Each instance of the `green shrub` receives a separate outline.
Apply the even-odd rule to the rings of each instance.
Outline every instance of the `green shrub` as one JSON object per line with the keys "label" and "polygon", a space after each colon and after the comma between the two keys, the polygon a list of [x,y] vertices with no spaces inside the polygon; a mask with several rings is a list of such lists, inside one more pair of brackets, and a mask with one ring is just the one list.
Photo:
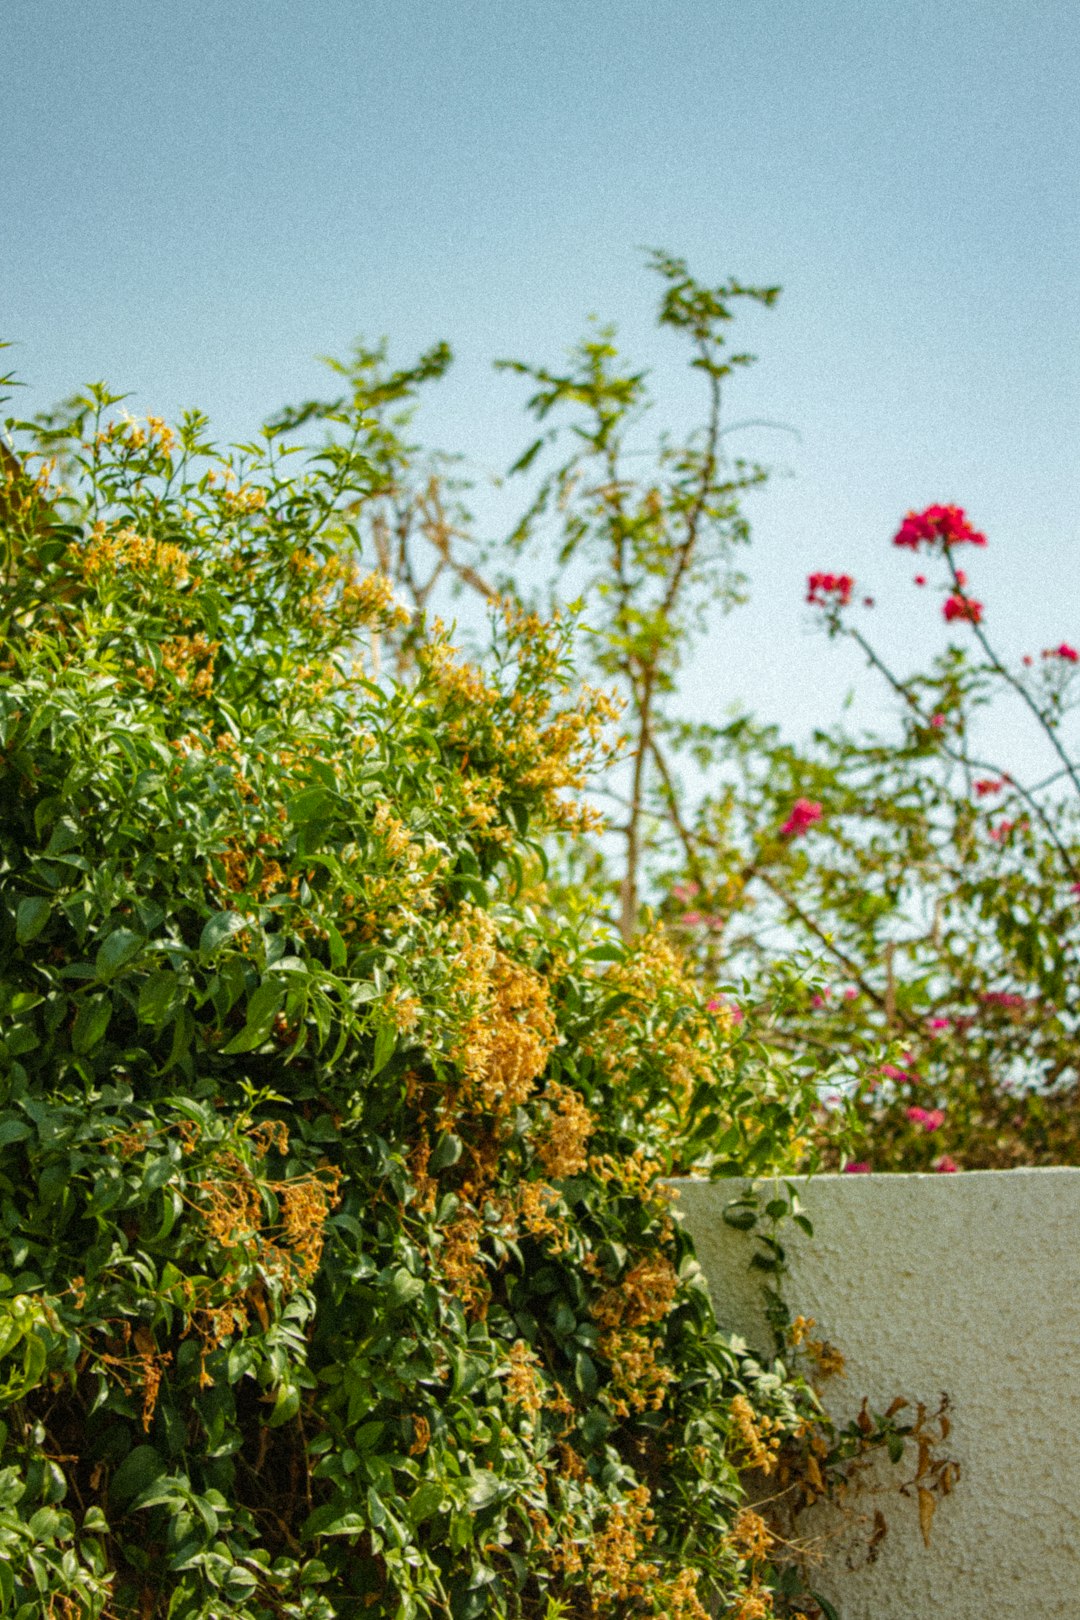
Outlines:
{"label": "green shrub", "polygon": [[109,416],[116,399],[98,389],[80,404],[58,486],[28,453],[4,457],[0,720],[0,1403],[0,1611],[28,1616],[238,1617],[703,1615],[706,1603],[743,1617],[767,1612],[767,1537],[744,1512],[744,1471],[807,1453],[814,1397],[780,1362],[765,1367],[719,1330],[661,1179],[711,1153],[727,1170],[780,1171],[797,1161],[808,1106],[700,994],[659,934],[629,948],[544,904],[544,838],[584,824],[578,792],[603,753],[607,702],[575,687],[563,629],[504,612],[484,670],[460,661],[441,633],[419,639],[409,681],[377,679],[377,640],[401,616],[386,577],[360,567],[357,515],[380,491],[377,450],[360,416],[337,448],[302,460],[273,435],[228,460],[212,450],[199,417],[172,429]]}

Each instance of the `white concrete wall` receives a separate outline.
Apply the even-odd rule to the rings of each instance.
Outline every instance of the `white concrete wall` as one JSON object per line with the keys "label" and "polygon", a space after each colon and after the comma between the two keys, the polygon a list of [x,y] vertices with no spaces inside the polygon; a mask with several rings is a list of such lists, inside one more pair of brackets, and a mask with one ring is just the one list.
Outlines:
{"label": "white concrete wall", "polygon": [[[854,1415],[864,1394],[881,1411],[897,1393],[935,1406],[942,1390],[951,1396],[953,1428],[947,1450],[963,1464],[961,1481],[937,1509],[929,1551],[923,1548],[913,1501],[882,1500],[890,1527],[876,1563],[850,1572],[838,1555],[827,1559],[815,1583],[846,1620],[1080,1620],[1080,1168],[937,1175],[828,1175],[795,1184],[816,1231],[810,1240],[786,1221],[783,1238],[792,1267],[784,1292],[793,1310],[816,1318],[818,1328],[847,1358],[847,1375],[824,1386],[825,1403],[842,1418]],[[721,1211],[743,1184],[683,1180],[676,1205],[693,1236],[721,1322],[762,1349],[771,1346],[761,1315],[759,1278],[747,1270],[753,1238],[724,1224]]]}

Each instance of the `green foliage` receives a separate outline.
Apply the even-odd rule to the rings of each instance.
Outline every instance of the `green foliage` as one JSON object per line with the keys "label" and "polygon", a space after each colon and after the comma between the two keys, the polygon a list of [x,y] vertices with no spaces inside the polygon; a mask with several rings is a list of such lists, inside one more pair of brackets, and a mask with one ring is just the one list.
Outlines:
{"label": "green foliage", "polygon": [[[388,577],[359,563],[362,528],[411,465],[371,390],[333,405],[336,441],[305,457],[285,448],[284,426],[225,458],[194,414],[177,430],[114,416],[116,397],[95,388],[49,429],[64,485],[25,452],[5,456],[0,664],[0,1338],[0,1613],[180,1620],[454,1616],[698,1615],[768,1589],[767,1544],[746,1533],[743,1474],[815,1433],[816,1397],[781,1361],[765,1364],[720,1330],[661,1181],[710,1153],[725,1170],[785,1171],[799,1158],[812,1095],[703,1003],[678,956],[657,933],[631,948],[550,904],[544,841],[589,823],[577,794],[603,750],[610,706],[571,680],[568,628],[504,612],[484,671],[406,625]],[[378,647],[413,633],[407,684],[378,677]],[[672,277],[672,320],[715,322]],[[389,404],[414,386],[397,376]]]}
{"label": "green foliage", "polygon": [[537,385],[527,407],[538,421],[555,423],[525,451],[513,470],[522,473],[566,431],[559,419],[568,418],[573,454],[545,477],[509,543],[517,549],[536,545],[545,523],[554,523],[557,568],[576,564],[591,634],[582,648],[624,704],[630,749],[620,800],[627,810],[619,828],[625,852],[620,888],[620,920],[623,937],[629,940],[638,924],[650,819],[655,801],[677,814],[666,744],[676,718],[670,710],[679,670],[710,618],[742,601],[746,582],[735,561],[750,532],[741,501],[746,492],[765,481],[766,471],[757,464],[726,457],[721,411],[724,382],[755,357],[728,350],[728,329],[738,300],[772,306],[780,289],[746,287],[733,280],[712,289],[692,278],[684,261],[658,251],[649,255],[650,268],[665,282],[657,319],[690,345],[690,367],[704,378],[706,401],[703,424],[678,441],[662,436],[652,449],[636,440],[653,406],[644,373],[626,369],[610,327],[600,327],[574,350],[566,372],[509,360],[499,365]]}

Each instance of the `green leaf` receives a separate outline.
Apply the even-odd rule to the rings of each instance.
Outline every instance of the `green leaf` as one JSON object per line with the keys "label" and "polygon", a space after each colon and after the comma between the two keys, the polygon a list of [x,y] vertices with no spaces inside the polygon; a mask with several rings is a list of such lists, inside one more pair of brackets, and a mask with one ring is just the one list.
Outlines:
{"label": "green leaf", "polygon": [[450,1132],[440,1136],[430,1157],[428,1168],[433,1173],[437,1173],[456,1164],[462,1155],[463,1144],[460,1138]]}
{"label": "green leaf", "polygon": [[286,997],[287,987],[279,978],[272,977],[263,981],[253,993],[247,1005],[245,1029],[222,1049],[227,1056],[250,1051],[261,1045],[267,1038]]}
{"label": "green leaf", "polygon": [[234,1565],[228,1572],[222,1584],[221,1590],[225,1598],[234,1602],[242,1602],[252,1595],[258,1584],[257,1577],[249,1570],[240,1565]]}
{"label": "green leaf", "polygon": [[372,1064],[370,1072],[373,1078],[386,1066],[394,1052],[397,1042],[397,1031],[392,1025],[383,1025],[378,1030],[376,1034]]}
{"label": "green leaf", "polygon": [[385,1429],[385,1423],[378,1421],[369,1421],[360,1426],[352,1438],[352,1444],[354,1449],[360,1453],[374,1447],[381,1438]]}
{"label": "green leaf", "polygon": [[44,896],[29,896],[20,901],[16,914],[16,937],[19,944],[31,943],[43,930],[48,920],[51,910],[51,902]]}
{"label": "green leaf", "polygon": [[181,994],[181,981],[176,973],[168,971],[153,974],[141,986],[137,1007],[137,1015],[140,1022],[159,1030],[167,1024]]}
{"label": "green leaf", "polygon": [[478,1512],[498,1501],[505,1499],[516,1490],[514,1484],[500,1478],[496,1472],[492,1470],[479,1473],[470,1487],[467,1498],[467,1505],[472,1512]]}
{"label": "green leaf", "polygon": [[347,962],[347,948],[343,937],[336,926],[327,919],[324,924],[326,932],[329,949],[331,967],[336,970],[342,968]]}
{"label": "green leaf", "polygon": [[214,914],[205,925],[200,936],[199,949],[202,954],[210,954],[227,941],[249,926],[249,919],[234,911],[225,911]]}
{"label": "green leaf", "polygon": [[33,1135],[33,1127],[26,1121],[15,1117],[11,1117],[0,1122],[0,1146],[23,1140]]}
{"label": "green leaf", "polygon": [[406,1509],[406,1516],[410,1524],[417,1525],[436,1514],[439,1510],[445,1495],[444,1487],[437,1481],[430,1480],[421,1483],[408,1502]]}
{"label": "green leaf", "polygon": [[411,1273],[405,1267],[398,1267],[392,1273],[385,1298],[390,1309],[395,1309],[414,1300],[422,1294],[425,1286],[423,1280]]}
{"label": "green leaf", "polygon": [[596,1367],[591,1358],[583,1351],[578,1351],[575,1360],[575,1383],[580,1392],[589,1397],[596,1395],[598,1385],[598,1376]]}
{"label": "green leaf", "polygon": [[165,1461],[152,1446],[145,1444],[135,1447],[120,1463],[110,1482],[109,1491],[110,1502],[123,1509],[137,1496],[167,1472]]}
{"label": "green leaf", "polygon": [[[317,1536],[362,1535],[370,1528],[368,1521],[361,1515],[355,1512],[342,1512],[337,1504],[327,1504],[312,1513],[302,1526],[301,1535],[305,1541]],[[380,1500],[376,1496],[380,1516],[377,1520],[372,1513],[372,1523],[379,1524],[385,1521],[386,1516]],[[370,1497],[373,1493],[369,1492],[369,1509]]]}
{"label": "green leaf", "polygon": [[298,825],[312,821],[330,819],[339,813],[339,801],[323,788],[315,786],[305,789],[288,801],[287,808],[289,818],[291,822]]}
{"label": "green leaf", "polygon": [[98,950],[95,961],[95,966],[98,977],[106,981],[113,977],[118,970],[138,956],[146,944],[145,937],[123,927],[113,931],[106,939]]}
{"label": "green leaf", "polygon": [[28,1529],[35,1540],[44,1540],[55,1536],[61,1525],[61,1516],[54,1507],[44,1506],[36,1511],[31,1517],[28,1524]]}
{"label": "green leaf", "polygon": [[274,1428],[282,1426],[296,1416],[300,1405],[300,1389],[294,1385],[282,1384],[278,1389],[268,1421],[268,1426]]}
{"label": "green leaf", "polygon": [[112,1004],[108,996],[96,995],[82,1002],[72,1030],[71,1041],[73,1051],[79,1055],[88,1055],[100,1044],[107,1030],[112,1015]]}

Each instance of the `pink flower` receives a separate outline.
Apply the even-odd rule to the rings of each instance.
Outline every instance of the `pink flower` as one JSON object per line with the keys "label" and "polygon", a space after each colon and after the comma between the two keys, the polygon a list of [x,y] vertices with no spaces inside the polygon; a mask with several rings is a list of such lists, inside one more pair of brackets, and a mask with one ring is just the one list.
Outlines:
{"label": "pink flower", "polygon": [[1080,661],[1080,653],[1070,645],[1063,642],[1056,647],[1043,650],[1042,655],[1043,659],[1054,658],[1073,663]]}
{"label": "pink flower", "polygon": [[944,550],[954,544],[966,542],[982,546],[986,544],[986,536],[973,529],[967,519],[963,508],[955,505],[932,505],[919,514],[909,510],[893,540],[895,545],[916,550],[924,543],[933,548],[938,543]]}
{"label": "pink flower", "polygon": [[855,581],[851,575],[818,572],[808,576],[808,587],[807,602],[812,605],[834,605],[838,607],[846,606],[850,600]]}
{"label": "pink flower", "polygon": [[947,1155],[941,1155],[934,1163],[934,1170],[939,1173],[957,1173],[958,1167],[951,1157]]}
{"label": "pink flower", "polygon": [[733,1024],[741,1024],[744,1020],[744,1013],[741,1007],[721,997],[716,997],[709,1000],[706,1005],[708,1011],[716,1013],[721,1011],[726,1012]]}
{"label": "pink flower", "polygon": [[817,1009],[825,1007],[830,999],[832,994],[830,989],[826,989],[823,993],[816,993],[811,996],[810,1004],[812,1008]]}
{"label": "pink flower", "polygon": [[1018,1010],[1025,1009],[1028,1004],[1027,998],[1022,994],[999,991],[986,991],[981,994],[980,999],[984,1005],[1000,1007],[1007,1010]]}
{"label": "pink flower", "polygon": [[973,785],[975,793],[980,797],[998,793],[1006,786],[1006,779],[980,778],[975,781]]}
{"label": "pink flower", "polygon": [[871,1167],[869,1162],[861,1161],[852,1161],[843,1166],[843,1171],[847,1174],[866,1174],[871,1173]]}
{"label": "pink flower", "polygon": [[1075,882],[1070,885],[1070,891],[1072,894],[1080,896],[1080,882]]}
{"label": "pink flower", "polygon": [[906,1108],[906,1117],[913,1123],[921,1125],[924,1131],[928,1133],[935,1131],[943,1125],[945,1118],[944,1110],[938,1109],[928,1110],[916,1105]]}
{"label": "pink flower", "polygon": [[882,1064],[880,1072],[884,1077],[896,1083],[918,1083],[918,1075],[912,1070],[897,1067],[891,1064]]}
{"label": "pink flower", "polygon": [[694,898],[700,891],[700,885],[692,880],[685,883],[673,885],[671,892],[672,898],[683,904]]}
{"label": "pink flower", "polygon": [[951,1025],[951,1019],[943,1016],[932,1017],[928,1021],[928,1025],[931,1030],[938,1031],[948,1029]]}
{"label": "pink flower", "polygon": [[867,608],[873,608],[875,604],[875,599],[871,596],[865,596],[863,599],[863,606]]}
{"label": "pink flower", "polygon": [[1022,662],[1025,667],[1031,667],[1033,663],[1033,659],[1031,655],[1023,655]]}
{"label": "pink flower", "polygon": [[690,911],[683,914],[680,918],[680,923],[686,927],[694,927],[700,925],[703,919],[701,913],[694,911]]}
{"label": "pink flower", "polygon": [[845,987],[843,994],[844,999],[850,1001],[858,998],[859,992],[857,988],[853,986]]}
{"label": "pink flower", "polygon": [[1008,835],[1018,823],[1014,821],[1006,819],[1000,822],[997,826],[990,828],[989,835],[992,840],[999,843],[1004,842]]}
{"label": "pink flower", "polygon": [[945,715],[938,713],[931,717],[930,724],[934,729],[943,729],[946,723]]}
{"label": "pink flower", "polygon": [[793,837],[803,835],[811,825],[820,819],[823,813],[822,804],[798,797],[794,803],[788,818],[780,830],[782,837]]}
{"label": "pink flower", "polygon": [[918,586],[923,587],[927,584],[926,576],[918,573],[914,578],[914,583]]}
{"label": "pink flower", "polygon": [[954,593],[947,598],[943,608],[943,613],[946,621],[962,620],[974,624],[980,623],[983,616],[983,605],[976,600]]}

